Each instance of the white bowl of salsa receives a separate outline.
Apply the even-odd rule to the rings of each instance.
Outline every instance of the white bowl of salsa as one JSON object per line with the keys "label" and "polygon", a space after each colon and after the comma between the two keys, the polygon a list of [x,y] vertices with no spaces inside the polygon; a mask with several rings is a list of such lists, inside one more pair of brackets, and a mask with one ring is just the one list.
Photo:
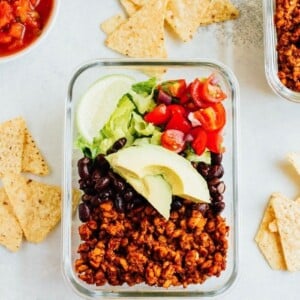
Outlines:
{"label": "white bowl of salsa", "polygon": [[33,48],[41,42],[49,31],[53,24],[58,10],[59,0],[0,0],[0,63],[6,61],[19,57],[24,54],[29,52]]}

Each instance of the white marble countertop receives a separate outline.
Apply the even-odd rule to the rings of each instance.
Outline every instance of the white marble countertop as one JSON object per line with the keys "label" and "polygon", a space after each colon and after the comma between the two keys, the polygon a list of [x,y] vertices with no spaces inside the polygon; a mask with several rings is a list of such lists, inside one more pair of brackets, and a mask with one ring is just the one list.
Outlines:
{"label": "white marble countertop", "polygon": [[[240,258],[238,278],[233,287],[223,295],[215,298],[226,299],[299,299],[299,290],[300,273],[292,273],[272,271],[266,263],[253,240],[269,195],[275,191],[280,191],[293,199],[300,194],[300,178],[286,161],[287,152],[300,151],[299,119],[300,105],[283,100],[274,94],[267,84],[264,71],[261,0],[252,1],[240,1],[241,18],[229,24],[213,26],[199,30],[192,42],[184,44],[168,38],[168,50],[170,58],[191,58],[204,57],[218,60],[228,65],[234,72],[239,80],[241,93],[240,106],[240,158],[239,205],[240,227],[239,238]],[[61,5],[56,24],[44,42],[24,57],[4,64],[0,64],[0,122],[21,115],[27,120],[29,128],[48,159],[53,171],[47,181],[56,184],[61,184],[64,103],[68,82],[75,68],[83,62],[95,58],[120,57],[103,46],[104,35],[99,29],[100,22],[120,10],[116,0],[107,1],[93,0],[63,0]],[[0,246],[0,299],[9,300],[79,299],[65,283],[61,273],[61,255],[60,226],[58,226],[41,245],[35,245],[24,242],[20,251],[13,255]]]}

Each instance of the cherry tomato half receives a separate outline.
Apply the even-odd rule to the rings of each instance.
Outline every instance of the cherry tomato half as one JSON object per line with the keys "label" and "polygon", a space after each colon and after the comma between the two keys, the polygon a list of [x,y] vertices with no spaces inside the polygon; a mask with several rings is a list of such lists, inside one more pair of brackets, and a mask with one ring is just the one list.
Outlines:
{"label": "cherry tomato half", "polygon": [[170,113],[171,117],[172,116],[176,114],[178,114],[184,116],[186,115],[186,111],[184,107],[182,105],[176,104],[171,104],[170,106],[169,104],[167,108]]}
{"label": "cherry tomato half", "polygon": [[163,104],[159,104],[151,111],[144,116],[144,120],[149,123],[153,123],[155,125],[159,125],[163,124],[167,122],[170,116],[170,113],[167,108],[167,105]]}
{"label": "cherry tomato half", "polygon": [[180,79],[176,80],[172,80],[164,82],[161,85],[162,90],[164,91],[173,97],[180,98],[184,93],[186,89],[186,81],[183,79]]}
{"label": "cherry tomato half", "polygon": [[201,127],[196,127],[191,131],[191,135],[195,138],[194,139],[191,144],[191,145],[193,149],[197,155],[202,155],[205,150],[207,143],[207,134],[205,130]]}
{"label": "cherry tomato half", "polygon": [[223,142],[223,137],[221,132],[219,131],[216,131],[212,132],[208,132],[207,135],[207,147],[211,152],[218,153],[222,153],[226,150],[225,149],[222,144]]}
{"label": "cherry tomato half", "polygon": [[191,129],[191,125],[189,121],[181,114],[177,113],[175,113],[170,119],[167,124],[166,127],[166,129],[176,129],[181,131],[184,133],[188,133]]}
{"label": "cherry tomato half", "polygon": [[193,117],[200,121],[201,124],[206,131],[214,131],[223,128],[226,122],[226,112],[224,107],[222,103],[216,103],[206,108],[202,108],[194,112],[191,112],[192,115],[193,113]]}
{"label": "cherry tomato half", "polygon": [[203,81],[203,82],[198,79],[196,79],[192,82],[191,89],[191,94],[192,98],[196,104],[200,107],[207,107],[209,103],[217,103],[223,100],[227,97],[225,93],[223,92],[221,88],[215,81],[215,77],[216,76],[212,75]]}
{"label": "cherry tomato half", "polygon": [[161,137],[161,144],[164,148],[168,149],[177,153],[181,152],[184,148],[185,146],[184,133],[181,131],[174,129],[169,129],[165,131],[164,131]]}

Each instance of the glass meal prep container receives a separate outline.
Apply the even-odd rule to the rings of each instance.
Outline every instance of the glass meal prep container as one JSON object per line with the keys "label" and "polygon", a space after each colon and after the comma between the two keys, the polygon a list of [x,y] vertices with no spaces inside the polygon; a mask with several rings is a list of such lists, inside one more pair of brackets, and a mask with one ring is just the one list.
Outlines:
{"label": "glass meal prep container", "polygon": [[300,92],[295,92],[286,87],[280,80],[277,75],[278,71],[278,59],[276,47],[277,47],[277,34],[274,19],[276,8],[276,0],[264,0],[263,3],[264,29],[264,41],[265,63],[265,71],[267,80],[270,86],[277,95],[288,100],[295,102],[300,102]]}
{"label": "glass meal prep container", "polygon": [[[238,267],[238,172],[237,165],[238,161],[237,140],[239,90],[236,78],[228,68],[214,61],[202,60],[197,59],[184,61],[175,60],[106,60],[98,59],[85,64],[78,68],[71,79],[66,100],[65,117],[64,156],[64,190],[62,243],[63,241],[63,256],[62,260],[64,277],[76,293],[86,298],[95,299],[103,298],[112,299],[124,298],[122,299],[165,297],[200,297],[217,295],[227,290],[236,279]],[[114,286],[107,284],[103,286],[89,285],[78,278],[74,268],[74,262],[79,256],[77,249],[80,243],[78,228],[81,223],[78,216],[78,211],[72,215],[72,188],[78,188],[77,162],[83,155],[80,150],[76,149],[75,144],[77,133],[75,118],[77,104],[85,92],[97,79],[110,74],[123,74],[131,76],[138,82],[150,78],[143,71],[149,74],[163,68],[167,70],[160,80],[177,79],[182,78],[190,82],[197,77],[206,77],[214,73],[218,79],[221,86],[227,95],[227,99],[223,103],[226,109],[227,121],[224,131],[224,144],[226,148],[222,162],[225,172],[222,178],[227,186],[224,196],[226,206],[222,214],[230,228],[228,239],[227,267],[219,277],[210,277],[202,284],[192,284],[185,288],[181,286],[166,288],[151,286],[145,284]]]}

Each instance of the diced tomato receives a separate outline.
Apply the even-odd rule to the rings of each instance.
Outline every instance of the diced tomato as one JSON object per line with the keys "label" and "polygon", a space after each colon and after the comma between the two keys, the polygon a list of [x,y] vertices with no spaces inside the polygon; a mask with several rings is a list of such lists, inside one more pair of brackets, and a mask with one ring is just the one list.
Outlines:
{"label": "diced tomato", "polygon": [[186,81],[183,79],[179,79],[177,80],[172,80],[164,82],[161,85],[161,89],[173,97],[180,98],[184,93],[186,89]]}
{"label": "diced tomato", "polygon": [[185,146],[184,133],[181,131],[174,129],[169,129],[165,131],[164,131],[161,137],[161,144],[164,148],[168,149],[177,153],[181,152],[184,148]]}
{"label": "diced tomato", "polygon": [[0,1],[0,28],[1,28],[10,23],[13,19],[13,12],[12,8],[8,2],[6,1]]}
{"label": "diced tomato", "polygon": [[222,103],[216,103],[206,108],[202,108],[194,112],[191,112],[192,115],[193,113],[193,117],[200,121],[201,124],[205,130],[210,131],[214,131],[223,128],[226,122],[226,112],[224,107]]}
{"label": "diced tomato", "polygon": [[1,32],[0,33],[0,44],[7,44],[11,42],[12,41],[12,37],[5,33]]}
{"label": "diced tomato", "polygon": [[148,113],[144,116],[144,120],[149,123],[153,123],[155,125],[160,125],[164,124],[169,120],[170,114],[169,110],[167,109],[167,105],[163,104],[158,104],[151,112]]}
{"label": "diced tomato", "polygon": [[186,115],[186,111],[185,109],[182,105],[176,104],[172,104],[167,106],[169,107],[167,108],[170,113],[171,116],[176,115],[174,114]]}
{"label": "diced tomato", "polygon": [[211,152],[218,153],[222,153],[226,150],[225,149],[222,144],[223,142],[223,137],[221,132],[219,131],[216,131],[212,132],[208,132],[207,135],[207,147]]}
{"label": "diced tomato", "polygon": [[202,82],[198,79],[195,79],[191,87],[191,93],[192,97],[196,104],[200,107],[206,107],[207,103],[217,103],[223,100],[227,97],[225,93],[223,92],[221,88],[216,82],[216,80],[214,74],[210,76]]}
{"label": "diced tomato", "polygon": [[23,39],[23,38],[25,31],[25,26],[23,24],[19,23],[13,23],[10,28],[9,33],[12,37],[17,39],[19,40]]}
{"label": "diced tomato", "polygon": [[194,139],[191,144],[191,145],[193,149],[197,155],[201,155],[204,151],[206,147],[207,143],[207,134],[205,130],[201,127],[197,127],[196,129],[195,127],[193,133],[191,133],[194,138]]}
{"label": "diced tomato", "polygon": [[166,127],[166,129],[176,129],[181,131],[184,133],[188,133],[191,129],[191,125],[189,121],[181,114],[177,113],[175,113],[170,119],[167,124]]}

